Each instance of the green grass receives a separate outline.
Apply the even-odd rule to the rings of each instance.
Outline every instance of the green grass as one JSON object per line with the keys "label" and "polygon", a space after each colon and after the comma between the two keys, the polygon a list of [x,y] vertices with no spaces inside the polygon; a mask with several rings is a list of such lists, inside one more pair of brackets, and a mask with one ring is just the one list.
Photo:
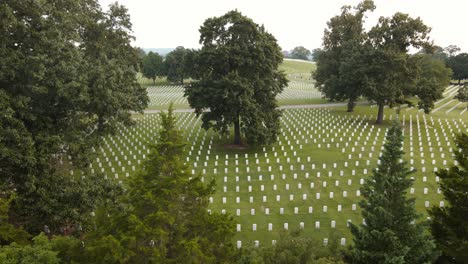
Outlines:
{"label": "green grass", "polygon": [[[327,103],[326,100],[321,99],[321,95],[315,87],[313,81],[310,77],[311,71],[315,69],[315,64],[309,62],[288,60],[284,60],[280,67],[280,69],[285,71],[289,80],[290,80],[288,87],[285,88],[284,92],[277,97],[279,105],[321,104],[322,103]],[[158,78],[155,84],[150,80],[138,73],[137,78],[141,85],[147,88],[150,99],[148,110],[163,110],[167,108],[172,101],[175,109],[183,109],[190,108],[188,102],[183,96],[183,86],[170,84],[165,78]]]}
{"label": "green grass", "polygon": [[[215,178],[217,185],[216,190],[209,208],[212,212],[221,212],[224,208],[242,227],[242,231],[236,234],[236,240],[242,240],[244,245],[258,239],[262,245],[278,238],[284,223],[288,223],[290,229],[298,229],[300,221],[305,223],[304,235],[326,238],[331,230],[330,224],[332,220],[336,221],[336,230],[350,242],[350,234],[345,223],[349,218],[354,224],[362,221],[359,210],[352,211],[352,204],[358,204],[360,198],[355,195],[361,185],[359,181],[368,177],[377,165],[378,154],[383,143],[385,129],[390,125],[390,119],[395,119],[395,110],[385,108],[385,124],[378,126],[374,125],[377,108],[368,106],[357,106],[355,113],[347,113],[345,107],[326,109],[303,109],[285,110],[281,120],[282,128],[278,142],[265,148],[234,149],[227,147],[231,142],[232,136],[220,136],[212,131],[206,131],[200,128],[200,120],[190,113],[177,113],[178,125],[188,143],[187,163],[191,166],[195,173],[203,176],[205,181]],[[420,213],[426,215],[425,201],[429,201],[431,205],[437,205],[442,198],[438,192],[433,167],[444,168],[443,161],[452,164],[452,158],[449,149],[453,147],[453,139],[456,132],[466,132],[466,118],[440,118],[434,115],[425,115],[421,113],[401,111],[399,119],[405,122],[405,139],[404,148],[406,161],[413,159],[414,164],[408,164],[419,170],[413,175],[415,194],[409,195],[416,198],[416,207]],[[159,115],[139,115],[134,117],[138,124],[133,127],[122,127],[121,131],[114,136],[106,137],[103,146],[97,150],[101,167],[97,161],[93,163],[93,169],[104,171],[109,179],[125,182],[126,176],[131,177],[134,172],[132,166],[138,171],[138,160],[142,161],[148,150],[148,145],[156,142],[159,128]],[[267,231],[268,223],[273,223],[273,232]],[[433,148],[434,158],[430,157],[429,142]],[[321,229],[315,229],[315,221],[320,221]],[[410,135],[413,141],[413,156],[411,156]],[[308,213],[308,206],[313,206],[313,214]],[[253,223],[257,224],[257,232],[252,231]],[[436,133],[440,137],[441,147],[436,140]],[[289,194],[294,194],[294,201],[289,201]],[[328,205],[328,212],[323,212],[323,205]],[[294,207],[299,207],[299,214],[294,214]],[[280,216],[279,209],[284,207],[285,213]],[[241,209],[241,216],[236,216],[236,209]],[[255,216],[250,216],[250,209],[255,209]],[[228,204],[221,203],[224,196],[228,200]],[[342,204],[342,212],[337,211],[338,204]],[[429,194],[423,194],[423,188],[428,188]],[[348,197],[343,197],[343,190],[348,191]],[[334,192],[334,199],[329,198],[329,192]],[[265,215],[265,208],[270,209],[270,215]],[[276,202],[276,194],[281,196],[280,202]],[[302,200],[302,194],[307,194],[307,200]],[[412,119],[412,131],[409,124],[410,115]],[[315,196],[318,191],[321,195],[319,200]],[[236,204],[236,197],[240,197],[240,203]],[[262,201],[263,196],[267,196],[267,202]],[[364,167],[368,168],[368,173],[364,174]],[[253,197],[253,203],[249,203],[249,197]],[[427,182],[423,181],[423,176],[427,176]],[[323,186],[323,181],[327,181],[327,187]],[[426,167],[426,172],[422,172],[422,167]],[[314,183],[314,188],[310,188],[310,183]],[[432,158],[437,162],[432,165]],[[271,174],[276,177],[271,181]],[[228,182],[223,182],[226,175]],[[260,191],[263,184],[265,191]],[[247,189],[252,186],[252,193]],[[338,179],[339,186],[334,185]],[[240,179],[236,183],[236,175]],[[299,182],[303,186],[299,190]],[[278,190],[273,190],[275,184]],[[420,163],[424,158],[425,164]],[[286,191],[286,184],[290,185]],[[420,139],[418,134],[419,123]],[[238,157],[236,166],[236,153]],[[240,189],[237,193],[236,186]]]}
{"label": "green grass", "polygon": [[305,61],[287,60],[283,60],[283,62],[279,67],[280,70],[282,70],[287,74],[308,74],[310,75],[312,71],[316,69],[315,63]]}
{"label": "green grass", "polygon": [[[186,160],[196,174],[202,175],[205,181],[215,179],[217,187],[209,208],[212,212],[226,211],[241,225],[242,231],[237,233],[235,239],[243,241],[243,245],[251,244],[256,239],[262,244],[269,244],[274,239],[278,239],[284,223],[288,223],[290,230],[298,228],[301,221],[306,225],[303,235],[327,238],[332,230],[330,226],[332,220],[336,221],[336,230],[350,242],[350,234],[345,222],[361,223],[362,219],[358,205],[356,211],[352,211],[352,205],[357,204],[361,198],[355,193],[361,187],[360,180],[369,177],[373,168],[377,167],[377,160],[385,135],[385,130],[396,117],[396,110],[385,107],[384,125],[375,125],[377,106],[358,105],[353,113],[348,113],[345,106],[326,109],[292,109],[283,111],[282,130],[276,143],[264,149],[260,147],[248,147],[244,149],[229,148],[233,136],[220,136],[211,130],[206,131],[201,128],[199,120],[191,113],[177,113],[178,125],[188,143]],[[407,195],[416,198],[416,208],[425,218],[426,214],[425,200],[432,205],[438,205],[443,198],[437,191],[438,186],[433,168],[443,169],[452,164],[453,139],[456,133],[467,132],[466,102],[461,104],[453,98],[456,93],[456,87],[450,86],[444,93],[445,98],[436,103],[434,111],[426,116],[416,108],[402,107],[398,119],[404,123],[404,159],[418,171],[413,174],[415,193]],[[109,179],[123,182],[133,174],[148,153],[148,146],[155,143],[160,128],[158,115],[134,115],[137,125],[133,127],[122,127],[120,132],[113,136],[106,137],[103,146],[97,150],[100,162],[94,162],[93,169],[103,171]],[[328,102],[321,98],[309,77],[315,65],[311,63],[285,60],[280,68],[288,74],[290,85],[278,97],[279,105],[323,104]],[[175,108],[189,108],[181,86],[148,86],[151,103],[149,109],[166,109],[170,102],[175,102]],[[273,223],[273,232],[267,231],[268,223]],[[320,221],[320,229],[315,228],[315,221]],[[222,203],[223,196],[229,201],[226,205]],[[253,223],[257,224],[257,231],[252,231]],[[282,196],[280,202],[276,202],[276,195]],[[343,190],[348,191],[348,197],[343,197]],[[337,210],[338,204],[342,205],[342,213]],[[299,214],[294,213],[294,207],[299,207]],[[255,209],[255,216],[250,215],[250,209]],[[313,214],[308,213],[309,206],[313,207]],[[334,199],[329,198],[330,191],[334,193]],[[307,194],[307,200],[302,200],[302,194]],[[266,207],[270,209],[270,215],[265,214]],[[293,201],[288,200],[291,194],[295,195]],[[324,205],[328,206],[328,212],[323,212]],[[320,199],[316,199],[316,192],[321,194]],[[284,214],[280,214],[279,209],[284,207]],[[424,188],[428,188],[428,194],[423,193]],[[242,213],[236,217],[237,208]],[[236,203],[236,197],[240,197],[240,203]],[[263,196],[267,196],[267,201],[263,202]],[[248,202],[251,196],[254,203]],[[364,175],[364,166],[368,171]],[[315,188],[309,188],[312,182]],[[328,186],[323,186],[325,180]]]}

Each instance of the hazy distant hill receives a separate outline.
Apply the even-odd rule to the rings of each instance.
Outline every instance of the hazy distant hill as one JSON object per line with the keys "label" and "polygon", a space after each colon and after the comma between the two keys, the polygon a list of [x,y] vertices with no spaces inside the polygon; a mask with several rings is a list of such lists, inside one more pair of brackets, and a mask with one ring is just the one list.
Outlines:
{"label": "hazy distant hill", "polygon": [[147,53],[151,51],[154,52],[156,52],[162,56],[168,55],[167,54],[175,49],[176,48],[143,48],[143,50]]}

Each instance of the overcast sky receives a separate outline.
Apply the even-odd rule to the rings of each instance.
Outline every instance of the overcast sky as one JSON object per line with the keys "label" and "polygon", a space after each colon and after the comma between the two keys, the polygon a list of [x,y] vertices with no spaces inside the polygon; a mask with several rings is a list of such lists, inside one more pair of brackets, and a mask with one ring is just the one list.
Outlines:
{"label": "overcast sky", "polygon": [[[206,18],[223,15],[230,10],[236,9],[252,19],[258,24],[263,24],[267,30],[275,36],[283,50],[290,50],[297,46],[304,46],[309,49],[320,47],[326,22],[333,16],[339,14],[341,6],[348,5],[355,6],[360,0],[290,0],[284,1],[272,0],[132,0],[118,0],[119,3],[125,5],[129,10],[136,39],[134,45],[145,48],[173,48],[177,46],[183,46],[187,48],[199,48],[199,28]],[[463,51],[468,52],[468,36],[467,32],[468,0],[375,0],[377,8],[373,13],[369,14],[366,25],[369,28],[377,22],[379,16],[390,16],[398,11],[410,14],[413,17],[421,17],[425,24],[432,28],[431,37],[437,45],[444,47],[454,44],[460,47]],[[105,10],[115,0],[98,0]]]}

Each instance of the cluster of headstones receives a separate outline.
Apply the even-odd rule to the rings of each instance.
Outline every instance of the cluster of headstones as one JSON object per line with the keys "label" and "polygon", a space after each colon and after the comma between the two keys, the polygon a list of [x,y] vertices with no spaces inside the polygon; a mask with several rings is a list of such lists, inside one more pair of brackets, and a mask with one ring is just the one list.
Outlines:
{"label": "cluster of headstones", "polygon": [[169,85],[167,86],[153,86],[147,88],[148,96],[150,100],[149,106],[165,106],[170,104],[171,102],[177,105],[188,105],[188,101],[184,96],[184,86],[180,85],[175,86],[173,85]]}
{"label": "cluster of headstones", "polygon": [[[439,100],[434,103],[434,109],[430,113],[437,113],[442,115],[449,113],[453,113],[457,114],[462,115],[466,112],[467,108],[466,103],[462,102],[455,98],[458,92],[459,86],[453,85],[446,88],[443,94],[443,98]],[[406,111],[410,111],[416,108],[412,106],[407,108],[406,107]],[[419,108],[418,112],[421,113],[425,110]]]}
{"label": "cluster of headstones", "polygon": [[[357,205],[360,194],[359,188],[378,163],[387,129],[372,125],[373,116],[345,116],[337,115],[325,109],[295,109],[284,111],[281,121],[282,125],[277,144],[257,150],[227,150],[215,147],[228,138],[221,137],[211,131],[202,130],[199,119],[192,113],[177,114],[178,125],[189,145],[186,161],[192,167],[192,174],[201,174],[203,180],[216,179],[218,187],[217,192],[210,198],[209,211],[234,214],[244,226],[260,223],[282,224],[277,222],[286,217],[301,220],[315,208],[321,209],[314,212],[315,221],[329,221],[330,225],[350,220],[360,221]],[[401,120],[406,124],[404,149],[411,167],[420,170],[414,175],[415,183],[409,194],[420,194],[418,190],[422,190],[424,206],[428,207],[431,200],[443,206],[439,190],[435,191],[438,179],[433,173],[438,167],[443,168],[451,161],[454,134],[466,130],[466,126],[463,120],[451,119],[436,119],[422,115],[402,115]],[[122,176],[131,176],[150,151],[148,145],[156,143],[157,132],[160,128],[159,115],[146,115],[136,119],[137,125],[132,127],[121,127],[119,132],[113,136],[106,137],[102,146],[97,151],[100,155],[91,166],[120,181]],[[256,232],[245,228],[237,237],[248,240],[256,237]],[[319,151],[321,156],[314,156]],[[282,222],[291,224],[290,220]],[[278,231],[272,229],[271,233]]]}
{"label": "cluster of headstones", "polygon": [[[184,86],[180,85],[173,86],[167,85],[169,86],[152,86],[147,88],[148,95],[150,100],[149,106],[168,106],[172,102],[177,105],[186,105],[188,108],[188,102],[184,95]],[[288,99],[302,99],[321,98],[322,96],[320,92],[315,88],[314,84],[310,82],[307,83],[303,82],[293,81],[289,83],[282,93],[277,96],[277,100]]]}
{"label": "cluster of headstones", "polygon": [[289,82],[288,87],[286,87],[282,93],[277,96],[278,101],[279,100],[288,99],[305,99],[322,98],[322,94],[318,90],[312,82],[294,81],[294,80]]}

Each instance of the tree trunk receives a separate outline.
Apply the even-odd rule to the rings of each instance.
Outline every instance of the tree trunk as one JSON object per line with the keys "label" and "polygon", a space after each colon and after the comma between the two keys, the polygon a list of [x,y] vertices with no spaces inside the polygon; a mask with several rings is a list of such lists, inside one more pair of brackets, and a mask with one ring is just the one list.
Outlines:
{"label": "tree trunk", "polygon": [[458,80],[458,85],[462,84],[461,83],[461,79]]}
{"label": "tree trunk", "polygon": [[241,141],[240,128],[240,120],[238,115],[234,123],[234,145],[240,145]]}
{"label": "tree trunk", "polygon": [[383,120],[384,107],[384,103],[379,103],[378,108],[379,106],[378,113],[376,123],[377,124],[382,124]]}
{"label": "tree trunk", "polygon": [[153,84],[155,84],[155,79],[157,78],[153,78]]}
{"label": "tree trunk", "polygon": [[347,106],[347,112],[352,112],[354,111],[355,103],[354,99],[349,99]]}

